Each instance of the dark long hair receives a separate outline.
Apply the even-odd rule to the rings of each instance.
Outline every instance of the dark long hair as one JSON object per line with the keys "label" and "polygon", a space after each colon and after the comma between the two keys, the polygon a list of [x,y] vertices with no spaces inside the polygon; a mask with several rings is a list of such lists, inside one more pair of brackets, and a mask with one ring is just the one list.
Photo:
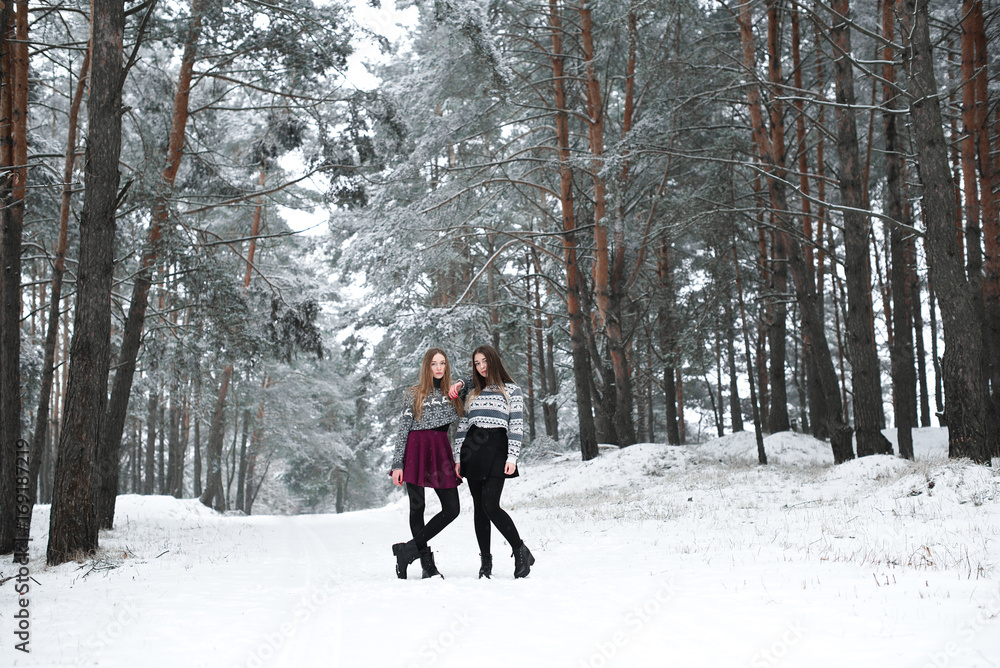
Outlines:
{"label": "dark long hair", "polygon": [[[413,415],[415,420],[419,421],[422,414],[422,406],[424,399],[434,391],[434,378],[430,367],[433,359],[438,353],[444,356],[446,364],[445,372],[441,380],[441,393],[446,396],[451,383],[450,366],[447,354],[441,348],[430,348],[425,354],[422,361],[418,383],[409,389],[413,392]],[[450,399],[458,414],[462,415],[463,410],[462,403],[459,399]]]}
{"label": "dark long hair", "polygon": [[[472,357],[472,363],[473,377],[475,386],[469,397],[471,399],[478,395],[489,386],[496,386],[509,401],[505,384],[515,382],[505,368],[496,350],[491,345],[481,345],[474,350]],[[475,358],[477,354],[483,354],[487,363],[487,377],[481,376],[475,368]]]}

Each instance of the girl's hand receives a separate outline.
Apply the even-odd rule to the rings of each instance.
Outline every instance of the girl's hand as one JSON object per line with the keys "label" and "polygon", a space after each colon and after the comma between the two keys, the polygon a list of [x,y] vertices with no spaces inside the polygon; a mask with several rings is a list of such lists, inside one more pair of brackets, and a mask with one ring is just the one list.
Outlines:
{"label": "girl's hand", "polygon": [[450,386],[449,390],[448,395],[451,399],[457,399],[459,396],[459,392],[464,385],[463,381],[459,381]]}
{"label": "girl's hand", "polygon": [[506,462],[504,468],[504,472],[506,475],[510,475],[514,473],[516,469],[516,463]]}
{"label": "girl's hand", "polygon": [[400,486],[402,485],[403,469],[393,469],[392,472],[392,480],[395,485]]}
{"label": "girl's hand", "polygon": [[461,478],[460,468],[461,464],[456,462],[455,465],[455,473],[458,478]]}

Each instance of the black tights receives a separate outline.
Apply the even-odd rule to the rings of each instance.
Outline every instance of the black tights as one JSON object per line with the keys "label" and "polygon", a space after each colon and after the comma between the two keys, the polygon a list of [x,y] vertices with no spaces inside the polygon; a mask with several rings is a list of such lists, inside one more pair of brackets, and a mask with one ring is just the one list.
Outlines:
{"label": "black tights", "polygon": [[458,517],[460,508],[457,488],[435,489],[441,504],[441,511],[424,524],[425,497],[425,488],[411,483],[405,483],[410,503],[409,523],[416,547],[422,550],[427,547],[427,542],[435,536],[449,524]]}
{"label": "black tights", "polygon": [[499,505],[505,479],[501,477],[491,477],[484,480],[477,480],[467,479],[474,505],[474,527],[480,549],[482,555],[490,555],[491,533],[490,523],[494,524],[514,550],[521,546],[519,534],[513,522],[509,516]]}

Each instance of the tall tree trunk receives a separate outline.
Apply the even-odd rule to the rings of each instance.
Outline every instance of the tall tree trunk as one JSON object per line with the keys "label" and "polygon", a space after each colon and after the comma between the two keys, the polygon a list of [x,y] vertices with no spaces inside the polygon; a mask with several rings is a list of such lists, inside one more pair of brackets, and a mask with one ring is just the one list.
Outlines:
{"label": "tall tree trunk", "polygon": [[944,415],[943,382],[941,370],[941,359],[938,353],[938,337],[936,295],[930,273],[928,273],[928,285],[929,315],[931,334],[931,354],[935,383],[935,406],[940,426],[946,426]]}
{"label": "tall tree trunk", "polygon": [[560,391],[555,369],[555,338],[553,330],[553,318],[550,313],[546,318],[547,326],[546,345],[547,349],[546,370],[550,398],[546,404],[547,432],[554,440],[559,440],[558,405],[555,398]]}
{"label": "tall tree trunk", "polygon": [[993,456],[1000,456],[1000,439],[997,434],[1000,429],[1000,214],[994,192],[994,166],[990,156],[988,81],[988,59],[982,0],[974,0],[972,8],[972,30],[975,40],[976,133],[977,137],[978,157],[985,258],[985,273],[983,287],[985,306],[985,362],[988,368],[987,377],[991,387],[988,435],[993,443]]}
{"label": "tall tree trunk", "polygon": [[170,415],[169,424],[168,452],[169,458],[167,493],[177,498],[182,498],[183,490],[184,457],[186,444],[181,437],[180,433],[184,410],[179,381],[175,380],[171,386],[169,411]]}
{"label": "tall tree trunk", "polygon": [[669,256],[669,243],[664,239],[658,248],[657,263],[658,286],[661,296],[661,303],[658,309],[657,320],[660,337],[661,354],[664,360],[663,379],[667,440],[670,445],[681,445],[676,400],[677,394],[674,363],[676,343],[675,336],[675,323],[673,317],[675,310],[672,273],[672,267]]}
{"label": "tall tree trunk", "polygon": [[[535,316],[534,323],[535,345],[537,349],[540,388],[542,396],[543,417],[547,436],[557,439],[557,427],[553,415],[555,406],[550,397],[550,390],[541,316],[540,285],[540,280],[537,276],[534,282],[534,306]],[[540,261],[537,253],[533,249],[528,259],[533,263],[535,274],[541,275]]]}
{"label": "tall tree trunk", "polygon": [[[744,429],[740,398],[738,384],[738,374],[736,365],[735,350],[735,333],[731,313],[729,316],[729,324],[727,330],[727,361],[729,373],[729,383],[730,411],[732,430],[734,433],[743,431]],[[727,311],[731,310],[727,300]]]}
{"label": "tall tree trunk", "polygon": [[[800,95],[795,100],[796,114],[796,147],[799,176],[799,187],[801,191],[802,229],[805,242],[805,269],[815,277],[814,269],[815,261],[813,248],[814,236],[812,210],[810,199],[810,183],[808,169],[804,103]],[[807,333],[803,328],[803,361],[806,390],[808,396],[809,422],[813,436],[824,441],[828,436],[822,408],[822,389],[819,383],[813,360],[812,344]],[[792,7],[790,11],[793,67],[793,82],[796,90],[803,91],[802,65],[800,51],[800,24],[798,7]]]}
{"label": "tall tree trunk", "polygon": [[586,461],[595,458],[598,453],[592,398],[590,387],[592,376],[591,364],[586,344],[581,299],[582,282],[576,256],[575,229],[568,112],[565,86],[564,55],[562,44],[562,30],[559,4],[557,0],[549,0],[549,20],[552,31],[552,51],[551,60],[555,101],[555,114],[560,174],[560,200],[563,223],[563,246],[567,279],[567,308],[570,320],[570,333],[582,459]]}
{"label": "tall tree trunk", "polygon": [[[758,328],[756,341],[758,390],[760,419],[763,425],[768,424],[769,401],[769,379],[767,369],[767,331],[773,319],[773,299],[762,300],[761,308],[758,309]],[[761,180],[758,175],[754,182],[755,201],[757,205],[757,225],[761,278],[761,284],[773,295],[774,289],[773,267],[768,254],[768,237],[772,237],[772,246],[774,234],[769,235],[763,221],[768,209],[762,196]],[[771,215],[772,227],[774,222]]]}
{"label": "tall tree trunk", "polygon": [[747,370],[749,381],[752,410],[759,465],[767,465],[767,459],[763,441],[762,426],[758,408],[755,383],[752,370],[753,366],[744,299],[743,300],[742,282],[740,274],[737,247],[734,239],[732,250],[734,262],[737,296],[740,308]]}
{"label": "tall tree trunk", "polygon": [[945,140],[934,72],[927,0],[897,0],[905,32],[911,38],[904,51],[911,101],[910,106],[921,180],[924,187],[923,208],[926,227],[929,275],[939,296],[945,335],[945,350],[942,367],[946,401],[945,414],[949,432],[949,457],[963,457],[985,463],[990,461],[990,452],[986,438],[986,415],[982,369],[983,348],[982,331],[963,270],[960,250],[957,245],[953,181],[948,171],[947,146]]}
{"label": "tall tree trunk", "polygon": [[110,358],[111,298],[114,271],[115,212],[118,197],[123,75],[124,0],[92,0],[92,33],[93,65],[91,73],[91,92],[88,103],[88,138],[86,156],[84,205],[81,217],[76,306],[63,424],[56,467],[47,552],[47,564],[56,565],[98,548],[98,519],[96,513],[96,490],[99,474],[95,459],[107,402],[107,380]]}
{"label": "tall tree trunk", "polygon": [[201,365],[195,361],[194,368],[194,384],[193,411],[194,433],[193,496],[200,497],[203,492],[202,479],[203,460],[200,434],[201,418],[200,414],[202,393],[202,380]]}
{"label": "tall tree trunk", "polygon": [[221,512],[226,508],[222,478],[222,454],[225,431],[225,406],[233,369],[231,364],[225,368],[221,378],[219,391],[215,407],[213,411],[209,433],[208,446],[208,470],[206,486],[200,500],[204,505],[212,507]]}
{"label": "tall tree trunk", "polygon": [[[951,142],[952,177],[954,192],[956,235],[959,251],[965,258],[965,237],[962,223],[963,219],[961,185],[961,162],[959,144],[957,139],[960,135],[958,125],[957,114],[950,114],[950,137],[956,140]],[[950,94],[948,106],[953,109],[957,107],[955,100],[955,93],[960,87],[957,81],[960,71],[960,64],[955,67],[955,60],[954,35],[949,35],[947,52],[949,65],[948,70]]]}
{"label": "tall tree trunk", "polygon": [[[775,230],[771,248],[772,256],[773,300],[769,325],[769,341],[770,360],[769,371],[770,399],[767,417],[767,429],[770,434],[789,430],[789,421],[786,374],[787,310],[787,235],[781,230]],[[783,75],[781,63],[782,19],[782,0],[767,0],[767,43],[770,96],[771,146],[776,178],[785,179],[785,144],[784,111],[782,96]]]}
{"label": "tall tree trunk", "polygon": [[[755,146],[769,173],[767,181],[771,199],[776,205],[776,218],[779,224],[788,234],[788,259],[802,319],[802,326],[814,344],[815,358],[827,413],[825,419],[828,425],[835,462],[840,463],[853,458],[852,430],[842,419],[842,404],[838,393],[836,372],[829,352],[823,319],[811,273],[807,270],[804,256],[793,227],[786,214],[789,210],[783,181],[772,176],[775,167],[770,139],[764,126],[759,92],[755,86],[747,86],[747,98]],[[738,18],[743,52],[743,63],[749,72],[756,68],[750,0],[741,0]]]}
{"label": "tall tree trunk", "polygon": [[[21,257],[27,169],[27,113],[28,55],[27,34],[28,22],[26,1],[19,1],[9,20],[14,24],[15,41],[4,40],[9,50],[5,57],[3,118],[7,119],[3,133],[3,156],[0,167],[11,169],[1,177],[4,181],[0,186],[0,226],[0,343],[0,467],[0,555],[15,552],[15,541],[18,537],[17,486],[19,463],[15,454],[20,451],[21,429],[20,330],[21,304]],[[6,30],[6,22],[0,29]]]}
{"label": "tall tree trunk", "polygon": [[834,11],[831,35],[835,50],[833,59],[836,96],[837,145],[840,162],[839,185],[843,210],[845,250],[844,259],[848,301],[847,329],[851,363],[854,417],[858,455],[892,454],[892,445],[881,432],[885,425],[879,365],[874,337],[874,318],[871,294],[871,272],[869,256],[869,239],[871,231],[868,196],[863,187],[855,114],[855,100],[849,23],[849,0],[833,0],[832,7]]}
{"label": "tall tree trunk", "polygon": [[675,382],[677,394],[677,413],[679,437],[680,444],[686,444],[686,425],[684,415],[684,389],[682,372],[680,368],[675,369],[676,380]]}
{"label": "tall tree trunk", "polygon": [[[817,246],[815,282],[820,311],[825,311],[825,290],[824,286],[825,276],[826,255],[824,243],[824,226],[829,232],[828,217],[828,208],[824,204],[826,200],[826,183],[825,138],[827,131],[825,122],[826,112],[826,104],[819,104],[816,113],[817,138],[816,143],[816,183],[818,203],[817,209],[815,242]],[[816,90],[822,91],[826,89],[824,65],[826,61],[822,46],[825,42],[822,35],[819,21],[813,21],[816,70]],[[816,420],[814,415],[814,425],[817,421],[824,422],[826,420]]]}
{"label": "tall tree trunk", "polygon": [[[931,427],[931,416],[926,366],[926,353],[924,339],[924,324],[923,320],[920,281],[916,267],[916,247],[914,238],[910,236],[907,240],[907,257],[910,309],[913,321],[914,339],[916,352],[917,376],[919,390],[920,422],[920,427]],[[908,212],[905,218],[912,223],[912,217]]]}
{"label": "tall tree trunk", "polygon": [[972,0],[964,0],[961,10],[966,19],[962,22],[961,49],[961,80],[967,84],[962,86],[961,114],[962,134],[959,143],[964,204],[967,272],[974,305],[982,322],[985,317],[985,306],[983,298],[982,251],[978,186],[976,169],[976,88],[974,84],[975,70],[975,38],[971,25],[974,20],[972,13]]}
{"label": "tall tree trunk", "polygon": [[[894,393],[894,414],[899,455],[908,459],[914,459],[912,434],[916,413],[916,379],[914,369],[911,306],[906,231],[897,224],[890,224],[890,244],[891,282],[893,325],[894,334],[891,350],[891,371]],[[904,165],[905,155],[896,124],[901,104],[893,86],[888,83],[883,86],[883,125],[886,149],[886,195],[885,212],[892,220],[903,222],[906,218],[904,207]],[[894,8],[891,2],[883,1],[882,29],[883,37],[889,45],[883,46],[882,57],[883,62],[882,77],[887,82],[896,83],[896,74],[892,44],[894,37]]]}
{"label": "tall tree trunk", "polygon": [[983,328],[983,376],[986,383],[986,419],[987,441],[991,445],[996,439],[996,428],[993,418],[993,408],[988,387],[991,371],[990,366],[992,345],[990,340],[985,295],[987,287],[983,273],[983,231],[980,220],[980,214],[988,206],[992,207],[993,200],[992,193],[983,192],[981,209],[976,168],[977,111],[976,58],[976,21],[973,0],[964,0],[962,7],[963,20],[961,26],[961,78],[964,83],[962,87],[961,117],[963,133],[959,142],[961,159],[962,188],[965,198],[965,223],[967,272],[973,304]]}
{"label": "tall tree trunk", "polygon": [[234,508],[242,511],[245,506],[245,495],[246,479],[248,466],[247,447],[249,438],[250,418],[250,411],[248,408],[243,410],[243,424],[239,457],[237,484],[237,493]]}
{"label": "tall tree trunk", "polygon": [[189,114],[188,105],[201,28],[204,0],[191,0],[190,12],[178,79],[167,151],[167,164],[162,173],[160,188],[154,202],[148,236],[148,248],[141,257],[139,270],[135,276],[129,309],[125,323],[121,348],[109,405],[109,411],[100,440],[98,458],[100,468],[107,476],[98,501],[98,517],[102,528],[112,528],[117,490],[119,452],[144,325],[153,270],[157,258],[162,232],[167,222],[169,202],[184,151],[186,127]]}
{"label": "tall tree trunk", "polygon": [[716,428],[717,436],[721,438],[724,434],[724,429],[721,410],[721,405],[717,404],[715,397],[715,392],[708,378],[707,372],[703,376],[703,381],[705,384],[707,393],[710,400],[710,405],[712,412],[713,421]]}
{"label": "tall tree trunk", "polygon": [[150,495],[154,494],[155,472],[155,454],[158,419],[158,408],[159,396],[156,387],[150,389],[150,393],[148,401],[148,415],[146,447],[144,461],[144,477],[143,494]]}
{"label": "tall tree trunk", "polygon": [[165,442],[170,429],[166,414],[166,407],[167,403],[165,399],[159,406],[158,422],[160,425],[157,444],[157,462],[156,493],[164,496],[167,492],[167,482],[165,468],[166,453]]}
{"label": "tall tree trunk", "polygon": [[44,343],[43,364],[40,381],[39,400],[30,452],[29,497],[34,503],[37,499],[38,478],[47,440],[53,380],[54,376],[62,286],[65,269],[65,260],[73,183],[73,174],[77,152],[76,141],[79,113],[88,77],[91,51],[89,45],[81,64],[79,77],[69,110],[66,152],[64,166],[58,237],[53,263],[49,313]]}
{"label": "tall tree trunk", "polygon": [[[630,374],[626,356],[620,309],[621,272],[618,260],[612,261],[608,240],[606,183],[602,171],[604,164],[604,104],[594,65],[595,53],[592,17],[589,3],[585,0],[579,5],[580,23],[580,35],[584,59],[585,87],[588,123],[588,135],[591,155],[590,166],[594,187],[594,251],[593,274],[595,297],[601,328],[605,334],[614,377],[614,412],[611,416],[619,446],[635,444],[635,433],[632,412],[632,392]],[[614,225],[623,227],[624,221],[615,221]]]}

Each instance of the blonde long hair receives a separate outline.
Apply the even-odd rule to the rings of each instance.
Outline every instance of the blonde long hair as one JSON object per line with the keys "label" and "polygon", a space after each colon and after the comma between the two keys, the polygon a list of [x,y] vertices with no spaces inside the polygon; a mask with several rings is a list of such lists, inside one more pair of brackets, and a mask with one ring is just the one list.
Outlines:
{"label": "blonde long hair", "polygon": [[[444,350],[435,347],[427,350],[422,361],[418,383],[409,389],[413,394],[413,415],[415,420],[419,421],[422,414],[422,406],[424,401],[434,390],[434,377],[431,368],[431,363],[434,357],[439,354],[445,357],[446,366],[444,374],[441,380],[441,392],[445,397],[451,385],[450,366],[447,355]],[[462,402],[458,399],[449,399],[455,408],[458,415],[462,415]]]}

